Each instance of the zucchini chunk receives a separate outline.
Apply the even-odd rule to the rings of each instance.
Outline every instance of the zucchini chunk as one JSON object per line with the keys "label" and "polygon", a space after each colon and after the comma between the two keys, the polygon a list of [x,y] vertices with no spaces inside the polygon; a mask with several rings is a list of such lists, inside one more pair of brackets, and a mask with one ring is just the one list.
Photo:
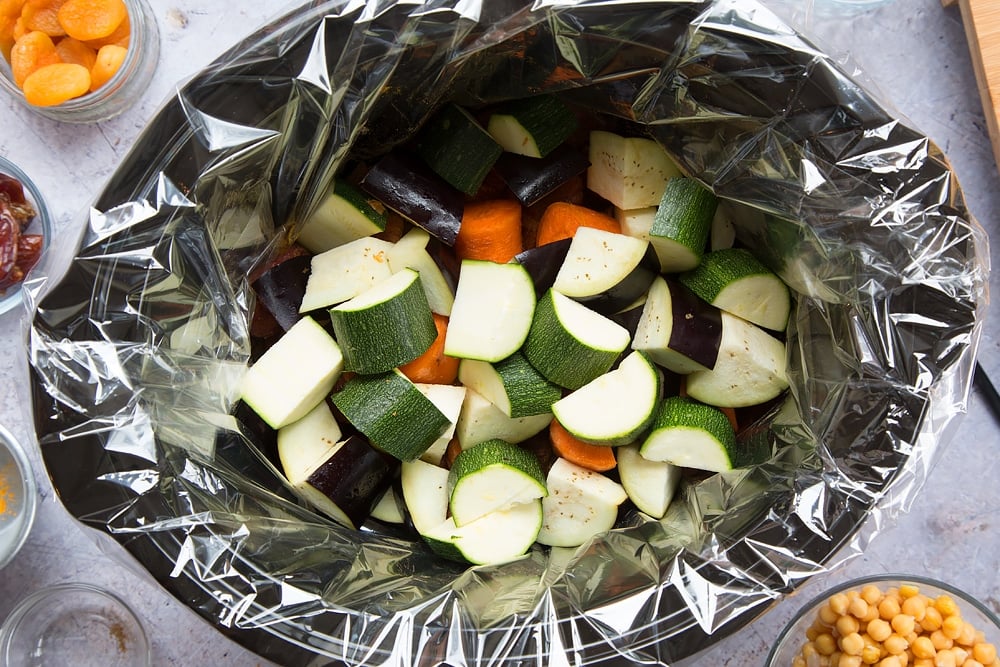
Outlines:
{"label": "zucchini chunk", "polygon": [[553,404],[554,416],[565,429],[579,439],[593,444],[618,445],[629,443],[652,422],[661,395],[661,376],[659,370],[643,352],[631,352],[620,364],[618,368],[599,377]]}
{"label": "zucchini chunk", "polygon": [[506,415],[515,418],[551,413],[552,404],[561,398],[562,394],[558,386],[550,382],[518,351],[506,358],[493,364],[471,359],[463,359],[459,367],[458,378],[461,383],[488,399]]}
{"label": "zucchini chunk", "polygon": [[333,403],[350,423],[368,438],[373,445],[402,461],[410,461],[419,457],[451,426],[448,417],[407,378],[396,369],[389,372],[377,375],[357,375],[348,380],[341,389],[332,396]]}
{"label": "zucchini chunk", "polygon": [[450,517],[423,536],[430,548],[438,555],[452,560],[480,565],[493,565],[511,561],[525,554],[533,545],[542,525],[542,502],[537,500],[518,504],[506,509],[492,512],[462,526],[455,525],[454,517]]}
{"label": "zucchini chunk", "polygon": [[671,272],[687,271],[698,266],[707,244],[717,205],[716,196],[692,178],[676,177],[668,181],[649,232],[650,242],[654,245],[664,271]]}
{"label": "zucchini chunk", "polygon": [[610,319],[553,290],[549,290],[538,303],[523,351],[529,362],[549,381],[566,388],[577,389],[610,370],[614,363],[629,344],[629,334],[624,328]]}
{"label": "zucchini chunk", "polygon": [[436,465],[418,459],[411,461],[406,461],[401,464],[400,480],[404,503],[416,531],[422,536],[446,521],[448,509],[448,479],[449,471]]}
{"label": "zucchini chunk", "polygon": [[671,371],[682,374],[714,368],[719,352],[722,336],[722,321],[720,311],[700,299],[681,284],[658,277],[651,286],[637,326],[632,348],[647,353],[653,361]]}
{"label": "zucchini chunk", "polygon": [[462,260],[455,300],[445,340],[444,353],[449,356],[493,362],[506,358],[520,348],[528,334],[536,303],[534,286],[528,273],[521,265],[514,263],[501,264],[480,260]]}
{"label": "zucchini chunk", "polygon": [[753,324],[722,310],[722,334],[717,361],[713,369],[693,372],[687,376],[686,387],[689,396],[701,402],[720,407],[746,407],[764,403],[778,396],[788,385],[786,374],[786,349],[783,343]]}
{"label": "zucchini chunk", "polygon": [[654,251],[647,241],[594,228],[582,227],[574,235],[569,250],[553,284],[553,289],[586,305],[603,314],[612,314],[631,305],[646,292],[653,280],[659,274],[659,262]]}
{"label": "zucchini chunk", "polygon": [[335,336],[342,346],[346,370],[364,374],[383,373],[417,358],[429,348],[437,336],[437,330],[418,273],[410,269],[403,269],[355,297],[329,310]]}
{"label": "zucchini chunk", "polygon": [[406,523],[406,510],[402,500],[397,492],[393,483],[372,509],[370,518],[390,524],[402,524]]}
{"label": "zucchini chunk", "polygon": [[490,440],[479,444],[458,454],[449,473],[449,508],[456,525],[463,526],[487,514],[544,497],[547,493],[545,478],[538,460],[532,453],[513,444],[500,440]]}
{"label": "zucchini chunk", "polygon": [[577,547],[594,537],[613,528],[617,518],[619,506],[628,498],[623,487],[606,476],[579,466],[561,458],[557,458],[545,480],[550,493],[542,500],[543,524],[536,538],[539,543],[550,546]]}
{"label": "zucchini chunk", "polygon": [[707,302],[725,311],[772,331],[783,331],[787,326],[791,305],[790,293],[786,284],[749,251],[741,248],[731,248],[711,252],[705,255],[698,267],[680,276],[680,281]]}
{"label": "zucchini chunk", "polygon": [[432,312],[445,316],[450,316],[454,298],[453,289],[441,268],[426,249],[430,239],[430,233],[419,227],[414,227],[388,249],[389,263],[393,273],[408,268],[418,272],[427,300]]}
{"label": "zucchini chunk", "polygon": [[463,450],[488,440],[499,439],[512,443],[523,442],[547,428],[553,417],[551,413],[518,418],[511,418],[487,399],[474,390],[468,388],[457,425],[455,434]]}
{"label": "zucchini chunk", "polygon": [[329,394],[344,367],[344,359],[341,349],[333,338],[309,316],[302,318],[276,342],[248,370],[241,384],[241,399],[275,430],[302,418]]}
{"label": "zucchini chunk", "polygon": [[314,254],[319,254],[355,240],[380,233],[386,229],[386,215],[374,207],[362,191],[343,181],[334,181],[326,196],[317,209],[303,224],[296,241]]}
{"label": "zucchini chunk", "polygon": [[415,142],[415,150],[432,170],[457,190],[469,195],[474,195],[503,150],[466,110],[454,104],[450,104],[434,115],[419,132]]}
{"label": "zucchini chunk", "polygon": [[676,396],[665,399],[660,405],[650,431],[638,451],[647,460],[664,462],[683,467],[715,472],[725,472],[735,468],[737,458],[735,433],[729,419],[718,408],[691,400],[685,397]]}
{"label": "zucchini chunk", "polygon": [[594,131],[590,133],[589,152],[590,166],[587,173],[587,184],[588,188],[621,209],[635,209],[659,205],[668,179],[682,175],[673,160],[657,142],[646,138],[628,138],[605,131]]}
{"label": "zucchini chunk", "polygon": [[449,444],[455,433],[457,423],[465,398],[467,388],[463,386],[419,383],[413,385],[439,409],[449,420],[449,425],[441,435],[424,453],[420,455],[420,459],[436,465],[440,464]]}
{"label": "zucchini chunk", "polygon": [[344,302],[358,295],[391,276],[389,257],[393,244],[371,237],[365,237],[344,244],[312,257],[310,273],[299,311],[305,313]]}
{"label": "zucchini chunk", "polygon": [[487,130],[504,151],[534,158],[543,158],[561,144],[574,132],[577,126],[576,116],[559,98],[552,95],[541,95],[512,101],[506,104],[489,118]]}
{"label": "zucchini chunk", "polygon": [[664,516],[680,482],[682,469],[670,463],[650,460],[640,454],[638,445],[619,446],[616,451],[619,475],[623,486],[628,496],[640,511],[654,518],[660,519]]}

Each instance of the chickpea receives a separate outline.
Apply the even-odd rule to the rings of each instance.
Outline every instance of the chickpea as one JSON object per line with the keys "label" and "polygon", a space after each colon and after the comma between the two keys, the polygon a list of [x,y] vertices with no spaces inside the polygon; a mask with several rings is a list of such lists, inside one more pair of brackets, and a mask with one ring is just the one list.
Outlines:
{"label": "chickpea", "polygon": [[984,667],[984,665],[978,661],[972,658],[968,658],[964,663],[962,663],[961,667]]}
{"label": "chickpea", "polygon": [[941,594],[935,599],[934,606],[941,614],[944,617],[951,615],[957,614],[959,610],[957,605],[951,597],[945,594]]}
{"label": "chickpea", "polygon": [[893,629],[900,635],[905,637],[914,631],[915,625],[915,621],[912,616],[902,613],[895,616],[890,622]]}
{"label": "chickpea", "polygon": [[945,635],[941,630],[937,630],[930,634],[931,641],[935,648],[939,651],[946,649],[950,649],[954,644],[953,640]]}
{"label": "chickpea", "polygon": [[878,642],[885,642],[892,634],[892,628],[888,622],[880,618],[869,621],[866,631],[871,638]]}
{"label": "chickpea", "polygon": [[861,656],[863,664],[869,665],[873,665],[879,662],[881,657],[881,651],[877,646],[870,644],[865,646],[862,650]]}
{"label": "chickpea", "polygon": [[901,612],[901,608],[897,599],[886,596],[880,603],[878,607],[880,617],[884,620],[889,621]]}
{"label": "chickpea", "polygon": [[964,627],[964,622],[960,616],[957,614],[950,614],[944,618],[940,629],[943,634],[951,639],[958,639]]}
{"label": "chickpea", "polygon": [[901,606],[902,613],[912,616],[914,620],[919,622],[923,619],[926,612],[926,601],[924,597],[920,595],[915,595],[905,599]]}
{"label": "chickpea", "polygon": [[911,644],[911,648],[914,656],[917,658],[929,659],[934,657],[936,653],[936,649],[933,644],[930,638],[923,636],[918,636]]}
{"label": "chickpea", "polygon": [[855,632],[842,636],[839,643],[841,651],[845,654],[851,656],[861,656],[865,645],[863,638],[855,630]]}
{"label": "chickpea", "polygon": [[962,630],[959,636],[955,641],[959,644],[965,646],[973,646],[976,642],[976,629],[971,623],[965,622],[963,624]]}
{"label": "chickpea", "polygon": [[835,627],[842,638],[859,631],[860,625],[857,619],[849,615],[843,615],[837,621]]}
{"label": "chickpea", "polygon": [[858,619],[862,619],[867,615],[869,607],[868,603],[859,596],[850,602],[849,611],[850,615]]}
{"label": "chickpea", "polygon": [[842,614],[837,613],[829,603],[820,609],[818,616],[820,621],[825,625],[831,627],[835,624],[837,620]]}
{"label": "chickpea", "polygon": [[838,593],[831,596],[828,601],[828,606],[837,616],[841,616],[847,613],[847,611],[849,600],[848,596],[844,593]]}
{"label": "chickpea", "polygon": [[941,629],[943,618],[940,612],[933,605],[926,608],[924,618],[920,620],[920,625],[925,631],[932,632]]}
{"label": "chickpea", "polygon": [[948,649],[944,651],[940,652],[935,656],[935,667],[958,667],[954,655]]}
{"label": "chickpea", "polygon": [[827,656],[831,656],[837,649],[836,641],[832,635],[828,633],[823,633],[816,637],[813,642],[818,653]]}
{"label": "chickpea", "polygon": [[972,655],[976,661],[985,664],[989,664],[995,662],[997,657],[997,650],[993,644],[984,642],[982,643],[976,643],[972,648]]}
{"label": "chickpea", "polygon": [[870,605],[876,605],[876,607],[883,597],[881,590],[875,584],[867,584],[861,589],[860,596]]}
{"label": "chickpea", "polygon": [[893,634],[884,640],[884,645],[890,654],[897,655],[904,654],[909,646],[908,642],[904,638],[897,634]]}
{"label": "chickpea", "polygon": [[860,656],[846,655],[846,654],[841,657],[839,664],[839,667],[861,667],[862,663]]}
{"label": "chickpea", "polygon": [[910,584],[904,584],[899,587],[899,595],[904,599],[909,598],[915,596],[919,594],[919,589],[917,586]]}
{"label": "chickpea", "polygon": [[902,667],[902,664],[897,656],[893,655],[882,659],[878,664],[878,667]]}

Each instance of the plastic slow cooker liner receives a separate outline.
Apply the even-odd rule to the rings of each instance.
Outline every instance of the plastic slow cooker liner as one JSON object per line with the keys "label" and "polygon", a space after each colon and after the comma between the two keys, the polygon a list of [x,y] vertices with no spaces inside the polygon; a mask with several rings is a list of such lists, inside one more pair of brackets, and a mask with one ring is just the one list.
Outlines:
{"label": "plastic slow cooker liner", "polygon": [[[114,537],[174,595],[248,649],[286,665],[595,664],[605,661],[666,665],[700,650],[740,627],[808,578],[854,554],[914,497],[966,404],[987,289],[987,238],[968,213],[946,159],[931,141],[889,113],[809,42],[752,0],[693,2],[466,2],[314,2],[292,11],[242,42],[189,82],[163,107],[97,198],[88,223],[63,277],[33,284],[30,358],[34,421],[46,466],[63,503],[80,521]],[[661,522],[630,511],[615,530],[578,549],[535,548],[521,560],[497,566],[464,568],[433,556],[422,543],[375,530],[351,531],[299,506],[281,480],[268,437],[249,429],[232,408],[250,352],[248,275],[285,246],[346,160],[371,158],[402,142],[446,99],[471,107],[548,91],[609,118],[638,122],[693,175],[742,212],[738,237],[779,271],[794,290],[795,311],[787,333],[790,388],[787,399],[742,436],[771,452],[764,464],[688,482]]]}

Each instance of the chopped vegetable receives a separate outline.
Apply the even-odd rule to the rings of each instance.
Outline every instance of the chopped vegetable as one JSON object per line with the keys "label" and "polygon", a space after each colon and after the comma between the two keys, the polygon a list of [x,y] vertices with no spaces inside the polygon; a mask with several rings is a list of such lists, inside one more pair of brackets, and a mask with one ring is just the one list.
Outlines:
{"label": "chopped vegetable", "polygon": [[538,231],[536,243],[539,246],[563,239],[572,238],[580,227],[586,227],[598,229],[617,234],[621,234],[621,227],[616,219],[585,207],[565,202],[555,202],[547,207],[540,221]]}
{"label": "chopped vegetable", "polygon": [[437,333],[435,340],[425,352],[414,360],[400,366],[400,371],[415,383],[442,384],[451,384],[456,380],[460,362],[460,358],[444,355],[444,344],[447,332],[448,318],[434,313],[433,318]]}
{"label": "chopped vegetable", "polygon": [[549,435],[553,449],[558,456],[570,462],[593,471],[604,472],[614,469],[616,465],[616,460],[614,448],[587,443],[573,436],[554,418],[549,424]]}
{"label": "chopped vegetable", "polygon": [[492,200],[470,203],[465,208],[455,244],[455,253],[459,259],[487,260],[499,263],[506,263],[523,250],[521,234],[521,205],[515,200]]}

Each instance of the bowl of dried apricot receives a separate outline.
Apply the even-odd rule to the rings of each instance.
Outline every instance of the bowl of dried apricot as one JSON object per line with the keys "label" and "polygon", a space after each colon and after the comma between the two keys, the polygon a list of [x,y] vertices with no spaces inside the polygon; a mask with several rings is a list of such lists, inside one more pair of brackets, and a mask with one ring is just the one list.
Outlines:
{"label": "bowl of dried apricot", "polygon": [[38,113],[56,120],[70,122],[94,122],[115,116],[127,108],[149,83],[159,55],[159,36],[154,16],[146,0],[0,0],[0,86]]}
{"label": "bowl of dried apricot", "polygon": [[851,580],[836,586],[807,603],[785,627],[766,660],[765,667],[860,667],[865,664],[882,667],[999,667],[996,644],[1000,639],[1000,618],[985,605],[969,594],[946,583],[920,576],[887,574]]}

